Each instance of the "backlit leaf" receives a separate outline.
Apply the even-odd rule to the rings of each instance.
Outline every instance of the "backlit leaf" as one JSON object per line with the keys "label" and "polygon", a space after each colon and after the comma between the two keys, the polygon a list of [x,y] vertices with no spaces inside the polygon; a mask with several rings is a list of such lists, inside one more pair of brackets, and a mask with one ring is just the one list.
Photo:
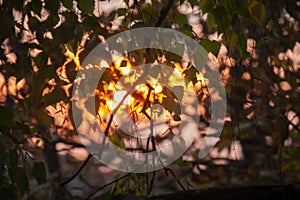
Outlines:
{"label": "backlit leaf", "polygon": [[203,39],[200,44],[201,44],[206,51],[209,52],[213,53],[216,57],[217,56],[219,52],[221,45],[222,44],[216,41],[212,41],[207,39]]}
{"label": "backlit leaf", "polygon": [[258,24],[262,24],[264,18],[266,13],[266,9],[264,4],[260,3],[255,0],[251,1],[251,2],[249,6],[249,10],[253,17],[256,21]]}
{"label": "backlit leaf", "polygon": [[32,173],[36,180],[37,180],[38,184],[41,184],[46,182],[46,169],[44,163],[40,162],[38,162],[34,164],[33,168]]}
{"label": "backlit leaf", "polygon": [[73,0],[61,0],[62,4],[68,9],[71,10],[73,7]]}
{"label": "backlit leaf", "polygon": [[203,14],[204,14],[211,10],[214,6],[213,1],[211,0],[200,0],[200,9],[201,9]]}
{"label": "backlit leaf", "polygon": [[89,14],[93,14],[94,9],[95,5],[95,4],[94,0],[78,0],[78,6],[80,10],[84,13]]}

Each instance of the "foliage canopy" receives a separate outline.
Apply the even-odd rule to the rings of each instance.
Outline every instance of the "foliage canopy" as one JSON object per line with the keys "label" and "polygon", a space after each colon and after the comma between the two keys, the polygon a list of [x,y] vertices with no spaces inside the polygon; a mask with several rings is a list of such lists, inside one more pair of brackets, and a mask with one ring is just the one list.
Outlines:
{"label": "foliage canopy", "polygon": [[[209,183],[213,186],[217,185],[258,182],[297,182],[300,178],[299,170],[300,116],[300,43],[299,30],[300,4],[298,0],[281,1],[265,0],[171,0],[164,1],[125,0],[116,8],[113,1],[75,0],[1,0],[0,5],[0,158],[0,196],[12,199],[50,197],[54,195],[59,198],[71,198],[73,194],[64,192],[69,190],[64,186],[75,177],[64,177],[58,154],[57,144],[62,143],[72,148],[84,147],[74,139],[76,132],[73,127],[70,107],[72,87],[81,62],[95,46],[114,34],[133,28],[152,26],[176,29],[198,41],[211,55],[222,73],[228,99],[228,120],[217,146],[218,150],[232,149],[236,140],[242,145],[243,160],[225,159],[227,164],[221,167],[215,164],[219,158],[209,157],[203,160],[195,159],[191,162],[183,159],[176,161],[176,166],[188,167],[195,182],[201,186]],[[150,62],[159,61],[174,68],[178,65],[183,66],[181,58],[169,52],[163,52],[158,49],[151,52],[143,51],[132,52],[118,67],[125,67],[129,61],[136,66],[146,61]],[[143,195],[151,192],[153,184],[149,174],[143,175],[130,174],[125,177],[131,180],[125,186],[116,181],[115,186],[110,193],[105,194],[108,198],[121,192]],[[99,109],[104,107],[107,102],[101,99],[101,95],[112,95],[106,88],[110,82],[117,82],[122,74],[119,70],[112,71],[113,64],[105,73],[99,85],[99,98],[96,105]],[[204,105],[209,104],[209,96],[203,87],[198,87],[197,71],[191,66],[182,67],[182,72],[188,81],[192,82],[198,93],[200,99]],[[176,99],[170,90],[162,89],[161,93],[167,97],[160,101],[173,116],[174,121],[180,121],[180,112],[176,112]],[[144,96],[136,92],[136,103],[150,101],[137,112],[144,112],[156,100],[148,95]],[[170,169],[164,169],[173,175],[174,181],[183,187],[183,181],[189,186],[189,181],[183,180]],[[209,113],[207,106],[203,106],[202,119],[201,124],[209,124]],[[122,139],[113,133],[110,141],[122,147]],[[200,169],[201,175],[193,174],[191,170],[195,168]],[[208,171],[199,168],[201,164],[210,167]],[[152,76],[157,77],[159,73],[152,69]],[[213,176],[213,171],[219,174],[219,179]],[[231,171],[225,166],[232,166]],[[110,3],[112,8],[108,12]],[[165,60],[158,60],[164,56]],[[84,164],[89,161],[90,155]]]}

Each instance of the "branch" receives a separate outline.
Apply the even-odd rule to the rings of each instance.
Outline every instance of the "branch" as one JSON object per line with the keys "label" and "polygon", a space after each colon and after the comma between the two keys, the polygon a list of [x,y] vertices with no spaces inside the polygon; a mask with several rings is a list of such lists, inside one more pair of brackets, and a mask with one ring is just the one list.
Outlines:
{"label": "branch", "polygon": [[76,172],[77,173],[72,174],[74,175],[72,176],[68,179],[60,184],[62,186],[66,185],[68,183],[74,179],[82,170],[87,164],[90,159],[92,156],[90,153],[88,156],[80,167]]}
{"label": "branch", "polygon": [[119,181],[120,180],[128,176],[129,176],[130,173],[128,173],[124,175],[106,184],[98,188],[91,193],[90,192],[89,196],[86,198],[89,199],[93,196],[98,192],[108,186]]}
{"label": "branch", "polygon": [[185,187],[184,187],[180,181],[181,180],[177,180],[176,177],[175,173],[172,171],[172,169],[165,167],[164,166],[164,170],[167,177],[168,176],[168,172],[170,172],[175,179],[178,184],[182,189],[184,191],[186,191]]}
{"label": "branch", "polygon": [[72,146],[72,148],[86,148],[84,145],[73,141],[69,141],[61,138],[58,139],[53,142],[56,143],[54,144],[61,143]]}
{"label": "branch", "polygon": [[154,26],[156,27],[160,27],[162,23],[167,16],[169,11],[170,10],[172,5],[173,5],[174,0],[169,0],[166,6],[166,7],[161,10],[160,15],[158,20]]}

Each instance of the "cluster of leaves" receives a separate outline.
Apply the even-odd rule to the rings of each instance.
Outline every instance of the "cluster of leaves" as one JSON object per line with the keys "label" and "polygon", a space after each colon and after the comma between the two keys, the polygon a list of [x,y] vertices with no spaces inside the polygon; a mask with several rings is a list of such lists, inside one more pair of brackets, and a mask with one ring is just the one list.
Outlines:
{"label": "cluster of leaves", "polygon": [[[252,163],[257,162],[266,162],[273,166],[270,170],[272,174],[280,173],[279,179],[282,178],[282,168],[288,169],[287,165],[292,166],[299,165],[299,159],[286,159],[282,158],[282,152],[291,147],[283,147],[285,139],[292,138],[292,146],[297,145],[298,141],[299,124],[292,124],[289,114],[293,112],[293,117],[299,118],[299,106],[295,103],[299,101],[299,68],[295,67],[296,61],[285,61],[278,59],[278,53],[284,53],[289,49],[293,49],[299,39],[299,5],[299,1],[292,1],[288,3],[283,2],[263,1],[209,1],[201,0],[200,7],[203,13],[207,13],[207,22],[205,22],[208,36],[214,30],[223,34],[221,43],[226,47],[228,51],[227,55],[235,61],[230,60],[230,78],[227,90],[232,127],[225,127],[219,146],[222,147],[230,145],[233,137],[239,139],[243,144],[245,160]],[[212,41],[202,40],[202,45],[209,51],[217,55],[218,46],[216,41]],[[257,154],[267,156],[263,161],[258,161],[254,158]],[[257,174],[266,165],[261,163],[260,167],[252,173]],[[265,140],[266,136],[270,137],[272,141],[269,147]],[[283,70],[285,75],[280,75],[276,70]],[[249,51],[249,41],[251,41],[253,49]],[[283,83],[288,84],[288,88],[284,88]],[[295,175],[293,180],[297,180],[299,176]],[[274,158],[269,161],[267,157]],[[222,66],[226,68],[226,63]],[[244,75],[249,75],[248,79]],[[293,23],[288,21],[292,19]],[[281,24],[280,20],[284,20]]]}
{"label": "cluster of leaves", "polygon": [[[265,155],[266,159],[261,162],[271,159],[270,163],[279,157],[274,171],[279,171],[282,178],[292,170],[296,171],[300,165],[298,154],[299,150],[296,146],[299,142],[299,122],[295,125],[288,114],[294,112],[293,118],[299,118],[299,68],[295,69],[290,59],[279,59],[277,55],[293,48],[296,41],[299,41],[299,25],[300,17],[298,0],[283,1],[261,0],[171,0],[165,1],[151,0],[151,4],[143,0],[131,2],[124,0],[126,6],[115,11],[112,18],[95,15],[96,0],[1,0],[0,5],[0,72],[5,84],[1,84],[1,90],[8,87],[13,76],[18,84],[25,79],[26,85],[15,92],[1,92],[0,116],[0,196],[5,195],[11,199],[25,197],[29,194],[30,187],[28,175],[33,176],[39,185],[44,185],[48,182],[47,171],[51,173],[59,172],[59,166],[53,163],[58,162],[54,142],[57,132],[50,131],[61,126],[54,125],[54,119],[45,109],[50,105],[56,107],[58,103],[70,103],[70,93],[76,73],[77,62],[66,55],[68,49],[74,56],[78,52],[84,50],[79,56],[81,61],[101,40],[99,36],[106,38],[118,31],[145,26],[158,26],[177,29],[187,35],[201,40],[200,45],[217,57],[223,44],[227,49],[227,56],[232,58],[229,81],[226,87],[229,105],[229,115],[232,121],[230,127],[225,127],[218,147],[221,149],[230,145],[233,138],[239,139],[243,147],[243,153],[250,169],[253,163],[257,163],[257,154]],[[179,12],[177,6],[188,4],[195,8],[200,8],[202,14],[207,16],[207,20],[201,20],[203,34],[200,38],[194,33],[186,15]],[[35,143],[36,147],[41,139],[44,143],[43,151],[47,165],[42,162],[36,162],[30,171],[25,162],[32,159],[29,142],[34,136],[40,139]],[[174,111],[176,100],[170,91],[164,90],[165,95],[172,98],[167,98],[165,106],[169,107],[169,111]],[[143,57],[152,62],[154,58],[145,52],[141,54],[136,54],[134,59],[137,65],[143,62]],[[116,17],[123,18],[123,24],[113,33],[111,20]],[[196,71],[191,68],[184,73],[191,82],[196,78]],[[180,62],[181,58],[165,51],[166,60]],[[211,40],[210,35],[216,32],[223,37],[220,41]],[[144,187],[137,177],[133,175],[133,185]],[[255,44],[252,51],[247,50],[249,38]],[[283,147],[284,141],[289,138],[293,141],[291,146]],[[272,137],[272,144],[268,146],[265,140],[266,135]],[[228,64],[223,63],[220,68],[221,72],[226,69]],[[287,89],[281,87],[283,81],[291,87]],[[291,181],[299,180],[299,174],[295,174]],[[276,71],[284,70],[285,76],[280,76]],[[52,182],[60,182],[59,177],[53,178]],[[254,176],[259,172],[259,168],[253,171]],[[250,78],[245,78],[244,74],[249,74]],[[135,189],[129,186],[130,191]]]}
{"label": "cluster of leaves", "polygon": [[[0,52],[0,69],[4,84],[1,85],[1,89],[9,87],[8,82],[12,77],[16,79],[16,83],[25,82],[24,87],[12,89],[18,92],[4,91],[0,109],[0,153],[1,157],[0,168],[1,197],[13,199],[24,197],[29,190],[29,174],[35,178],[38,184],[46,184],[46,168],[52,172],[58,171],[57,167],[45,166],[43,162],[36,162],[31,170],[25,163],[33,158],[28,151],[36,151],[36,147],[28,146],[31,137],[40,137],[34,145],[38,145],[42,139],[45,143],[43,149],[44,155],[52,155],[47,153],[49,149],[46,144],[51,143],[56,132],[50,134],[50,128],[55,126],[53,117],[45,108],[50,105],[56,107],[57,103],[70,103],[69,91],[63,88],[74,81],[76,74],[76,63],[72,60],[67,62],[66,50],[68,49],[75,55],[79,48],[85,33],[89,33],[91,38],[100,35],[107,36],[107,28],[101,27],[99,23],[99,18],[93,14],[95,5],[94,0],[89,1],[57,0],[46,1],[38,0],[27,1],[21,0],[5,0],[0,2],[0,14],[1,18],[0,31],[0,41],[1,45]],[[93,39],[86,48],[92,48],[94,44],[101,42]],[[62,68],[66,69],[67,78],[61,75]],[[56,158],[49,157],[48,161],[55,164]]]}

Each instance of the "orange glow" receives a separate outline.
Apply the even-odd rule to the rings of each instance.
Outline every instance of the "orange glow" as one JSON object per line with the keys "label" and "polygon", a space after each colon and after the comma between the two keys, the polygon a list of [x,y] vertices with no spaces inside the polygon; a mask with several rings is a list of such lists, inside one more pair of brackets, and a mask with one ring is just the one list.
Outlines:
{"label": "orange glow", "polygon": [[[123,56],[112,54],[112,63],[101,59],[97,67],[101,69],[107,69],[110,75],[102,76],[99,87],[95,89],[95,95],[98,101],[97,108],[96,108],[101,121],[101,126],[104,131],[106,128],[106,124],[112,113],[117,113],[124,112],[124,109],[128,111],[133,121],[139,120],[151,117],[153,117],[153,112],[152,107],[156,104],[162,105],[167,96],[163,93],[166,88],[166,84],[170,84],[170,86],[183,85],[182,79],[185,68],[179,63],[170,63],[175,67],[170,71],[167,70],[160,74],[156,77],[152,77],[150,74],[145,76],[142,80],[139,78],[143,76],[143,71],[138,71],[134,70],[135,66],[133,66],[129,59]],[[73,62],[77,65],[75,70],[81,70],[79,55],[83,50],[78,51],[75,55],[67,47],[65,53],[68,59],[64,65],[64,70],[69,62]],[[203,82],[201,86],[205,85],[205,79],[201,74],[197,74],[197,78],[199,82]],[[170,119],[173,114],[166,110],[166,114]],[[135,83],[140,80],[140,83]]]}

